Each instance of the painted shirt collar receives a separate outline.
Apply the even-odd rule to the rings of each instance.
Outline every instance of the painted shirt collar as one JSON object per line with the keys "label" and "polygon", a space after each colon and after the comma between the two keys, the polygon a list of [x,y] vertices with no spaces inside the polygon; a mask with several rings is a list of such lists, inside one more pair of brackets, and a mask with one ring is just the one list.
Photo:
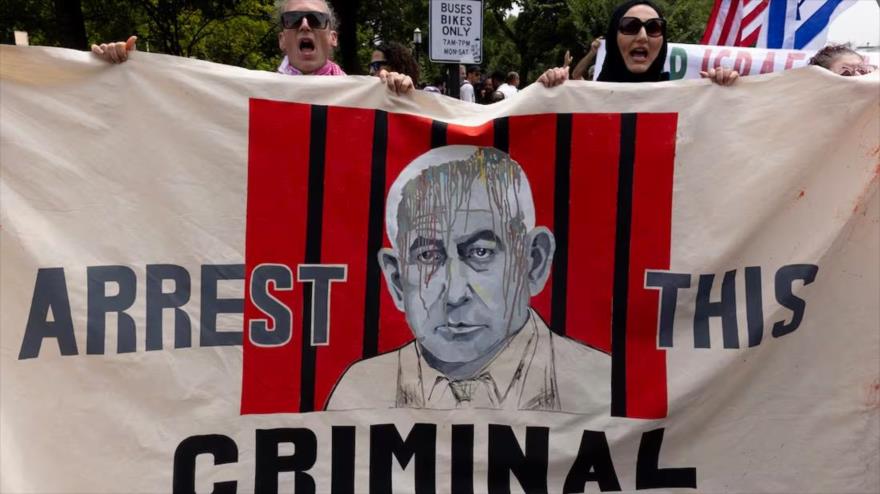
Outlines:
{"label": "painted shirt collar", "polygon": [[422,406],[429,408],[451,408],[472,406],[494,408],[517,408],[525,385],[526,374],[538,348],[541,339],[538,325],[543,323],[532,310],[526,324],[479,374],[471,379],[460,381],[450,381],[445,375],[429,366],[422,358],[417,344],[412,345],[413,351],[400,353],[399,389],[409,390],[409,396],[414,391],[421,395],[417,400],[422,401]]}

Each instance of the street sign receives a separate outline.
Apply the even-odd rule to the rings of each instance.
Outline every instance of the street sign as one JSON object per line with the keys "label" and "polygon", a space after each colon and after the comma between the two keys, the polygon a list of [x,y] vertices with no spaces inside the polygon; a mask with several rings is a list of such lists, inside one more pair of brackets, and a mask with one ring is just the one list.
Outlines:
{"label": "street sign", "polygon": [[430,0],[429,20],[430,30],[429,57],[432,62],[447,63],[478,64],[482,63],[482,34],[483,4],[482,0]]}

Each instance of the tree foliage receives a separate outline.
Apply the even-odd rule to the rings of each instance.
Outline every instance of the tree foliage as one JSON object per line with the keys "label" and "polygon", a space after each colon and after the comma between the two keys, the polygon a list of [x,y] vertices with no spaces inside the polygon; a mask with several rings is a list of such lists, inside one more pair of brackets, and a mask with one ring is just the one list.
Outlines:
{"label": "tree foliage", "polygon": [[[13,42],[12,30],[28,30],[32,44],[88,49],[88,44],[125,39],[131,34],[139,35],[138,49],[204,59],[248,68],[272,70],[280,60],[273,0],[4,0],[0,5],[0,23],[3,42]],[[604,34],[610,14],[620,0],[484,0],[483,47],[483,72],[518,70],[525,82],[533,81],[545,68],[561,65],[565,51],[569,49],[576,58],[583,55],[594,37]],[[398,41],[417,50],[423,82],[440,73],[443,66],[428,61],[429,20],[429,0],[331,0],[340,20],[340,46],[336,58],[350,74],[365,73],[373,47],[380,41]],[[702,33],[712,6],[712,0],[657,0],[669,22],[669,39],[676,42],[697,43]],[[423,32],[423,43],[417,47],[411,43],[415,27]]]}

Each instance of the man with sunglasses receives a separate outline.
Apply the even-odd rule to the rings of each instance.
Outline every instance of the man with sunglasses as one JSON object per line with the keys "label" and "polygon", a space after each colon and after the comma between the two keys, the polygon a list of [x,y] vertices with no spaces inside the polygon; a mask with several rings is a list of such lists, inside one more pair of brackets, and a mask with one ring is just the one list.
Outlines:
{"label": "man with sunglasses", "polygon": [[335,14],[325,0],[288,0],[281,5],[280,20],[282,29],[278,35],[280,49],[286,55],[277,71],[290,75],[345,75],[344,71],[329,58],[338,43]]}
{"label": "man with sunglasses", "polygon": [[[277,4],[281,28],[279,35],[279,47],[285,56],[278,68],[279,73],[290,75],[345,75],[344,71],[329,58],[338,43],[335,14],[326,0],[288,0]],[[127,61],[129,52],[135,49],[136,37],[132,36],[126,42],[108,43],[92,46],[92,52],[108,62],[119,63]],[[414,86],[411,78],[405,75],[383,70],[377,75],[395,93],[405,93],[411,91]]]}

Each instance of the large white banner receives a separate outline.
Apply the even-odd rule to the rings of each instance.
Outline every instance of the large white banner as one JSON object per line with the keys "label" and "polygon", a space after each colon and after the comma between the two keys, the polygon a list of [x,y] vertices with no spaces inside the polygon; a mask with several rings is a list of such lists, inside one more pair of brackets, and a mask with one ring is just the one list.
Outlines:
{"label": "large white banner", "polygon": [[880,486],[880,86],[877,76],[843,78],[815,67],[745,78],[728,88],[697,80],[634,85],[573,82],[549,90],[535,84],[497,105],[481,106],[423,92],[397,97],[372,77],[292,77],[139,52],[123,65],[104,64],[86,53],[50,48],[1,46],[0,62],[0,492],[581,492],[649,490],[685,492],[876,492]]}

